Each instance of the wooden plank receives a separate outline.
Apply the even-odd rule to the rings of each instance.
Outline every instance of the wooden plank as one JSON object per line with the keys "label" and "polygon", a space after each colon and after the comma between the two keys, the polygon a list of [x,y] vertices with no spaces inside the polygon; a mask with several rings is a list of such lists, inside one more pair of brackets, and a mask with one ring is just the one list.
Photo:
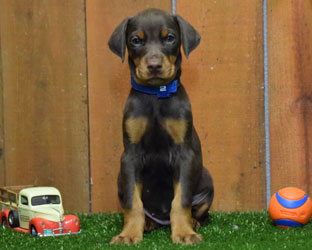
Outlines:
{"label": "wooden plank", "polygon": [[34,185],[20,185],[18,186],[6,186],[0,187],[0,191],[6,192],[19,193],[20,191],[21,190],[26,188],[35,187]]}
{"label": "wooden plank", "polygon": [[182,65],[182,82],[185,86],[191,99],[195,126],[201,139],[204,164],[211,172],[214,182],[216,194],[212,209],[219,210],[256,210],[265,208],[265,180],[263,110],[263,58],[262,6],[262,1],[230,1],[226,0],[208,1],[197,1],[179,0],[177,4],[177,12],[192,24],[199,32],[202,38],[199,46]]}
{"label": "wooden plank", "polygon": [[120,166],[120,157],[123,150],[122,139],[122,111],[128,94],[130,89],[130,75],[127,63],[122,64],[120,59],[110,51],[107,45],[109,38],[113,31],[121,22],[125,17],[133,15],[145,8],[151,7],[155,7],[171,11],[171,0],[130,0],[126,1],[118,0],[115,1],[103,0],[86,1],[87,17],[88,62],[89,97],[90,103],[90,127],[91,149],[91,160],[93,185],[92,189],[93,203],[93,211],[115,211],[120,209],[117,197],[117,176]]}
{"label": "wooden plank", "polygon": [[310,1],[286,1],[270,0],[268,3],[268,16],[269,38],[268,42],[269,60],[270,107],[270,115],[272,182],[272,192],[276,192],[279,189],[286,186],[295,186],[303,189],[311,194],[311,184],[312,178],[310,169],[312,161],[312,154],[311,150],[312,140],[312,61],[312,15],[311,17],[312,6]]}
{"label": "wooden plank", "polygon": [[32,0],[10,1],[0,0],[0,18],[3,77],[5,151],[6,165],[6,185],[22,185],[27,184],[56,186],[61,192],[63,197],[65,210],[85,212],[89,211],[88,144],[88,125],[86,59],[85,19],[85,4],[83,0],[56,1],[38,1]]}

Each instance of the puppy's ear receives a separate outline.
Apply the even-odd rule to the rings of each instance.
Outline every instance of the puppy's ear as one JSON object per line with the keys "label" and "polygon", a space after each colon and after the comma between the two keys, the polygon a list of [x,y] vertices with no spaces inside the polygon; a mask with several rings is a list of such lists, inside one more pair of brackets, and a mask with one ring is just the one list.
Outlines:
{"label": "puppy's ear", "polygon": [[176,14],[176,18],[180,29],[181,36],[181,40],[185,56],[186,56],[187,59],[192,50],[194,50],[198,45],[200,41],[200,37],[201,38],[197,31],[185,20],[180,16]]}
{"label": "puppy's ear", "polygon": [[110,48],[112,52],[119,56],[122,60],[123,63],[125,55],[126,47],[126,32],[129,19],[130,18],[127,18],[122,21],[122,22],[114,31],[112,34],[108,43],[109,47]]}

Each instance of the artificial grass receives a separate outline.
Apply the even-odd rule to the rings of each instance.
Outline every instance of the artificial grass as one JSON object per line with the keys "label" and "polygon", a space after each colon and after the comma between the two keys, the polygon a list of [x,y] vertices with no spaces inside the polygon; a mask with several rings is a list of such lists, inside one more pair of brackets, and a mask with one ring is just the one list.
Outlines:
{"label": "artificial grass", "polygon": [[78,215],[81,221],[81,229],[84,231],[78,235],[55,237],[37,238],[8,229],[0,229],[0,250],[37,249],[58,249],[74,250],[99,249],[138,249],[147,250],[151,249],[155,250],[180,249],[215,249],[219,250],[236,249],[312,249],[312,224],[310,223],[302,228],[285,229],[275,227],[268,216],[267,212],[241,212],[227,213],[213,212],[211,214],[210,221],[206,226],[202,227],[197,231],[203,235],[204,242],[196,245],[184,245],[171,243],[169,227],[154,230],[150,233],[144,235],[144,239],[141,243],[132,246],[116,245],[110,246],[109,243],[112,237],[120,232],[122,227],[122,215],[118,214],[104,214]]}

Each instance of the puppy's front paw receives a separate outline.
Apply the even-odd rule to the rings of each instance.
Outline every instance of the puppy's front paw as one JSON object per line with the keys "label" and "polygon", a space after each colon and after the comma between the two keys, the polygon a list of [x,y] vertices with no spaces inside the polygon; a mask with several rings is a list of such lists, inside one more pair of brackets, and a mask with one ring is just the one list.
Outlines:
{"label": "puppy's front paw", "polygon": [[194,232],[192,233],[178,234],[174,234],[171,236],[173,243],[191,244],[196,244],[201,242],[202,240],[202,235],[198,234]]}
{"label": "puppy's front paw", "polygon": [[139,235],[124,235],[120,234],[112,238],[111,242],[110,240],[110,245],[115,244],[125,244],[130,245],[139,243],[143,238],[143,236]]}

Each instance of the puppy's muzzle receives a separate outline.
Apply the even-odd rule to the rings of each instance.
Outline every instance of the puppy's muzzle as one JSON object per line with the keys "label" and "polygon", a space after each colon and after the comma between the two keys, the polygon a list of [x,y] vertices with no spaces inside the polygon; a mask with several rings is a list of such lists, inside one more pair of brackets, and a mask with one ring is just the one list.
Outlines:
{"label": "puppy's muzzle", "polygon": [[154,75],[161,73],[162,69],[162,56],[160,55],[154,55],[152,56],[147,58],[147,68],[149,72],[150,73]]}

